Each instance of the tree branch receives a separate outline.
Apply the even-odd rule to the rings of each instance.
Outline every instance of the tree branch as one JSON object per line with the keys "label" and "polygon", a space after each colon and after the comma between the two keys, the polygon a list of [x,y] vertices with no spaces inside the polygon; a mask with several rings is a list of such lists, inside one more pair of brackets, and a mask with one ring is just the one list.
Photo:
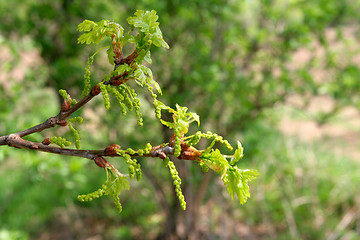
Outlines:
{"label": "tree branch", "polygon": [[[42,143],[33,142],[22,138],[17,134],[11,134],[9,135],[0,137],[0,145],[6,145],[17,148],[22,149],[26,149],[57,154],[71,156],[81,157],[93,160],[97,157],[118,157],[119,155],[114,151],[107,151],[107,148],[100,150],[84,150],[64,148],[50,146]],[[151,151],[147,154],[141,155],[141,157],[148,157],[164,159],[169,155],[174,155],[174,147],[166,146],[158,145],[160,146],[153,147]],[[131,154],[127,152],[125,153],[133,157],[139,157],[140,155],[137,153]]]}
{"label": "tree branch", "polygon": [[[90,92],[90,93],[75,105],[71,107],[66,111],[61,110],[59,114],[57,116],[48,118],[45,122],[42,123],[30,128],[20,132],[16,133],[17,136],[22,137],[32,134],[36,132],[41,132],[46,129],[49,128],[57,126],[55,125],[59,125],[63,124],[66,119],[73,113],[82,107],[87,103],[94,97],[97,96],[92,94],[92,92]],[[1,138],[3,137],[0,137],[0,145],[4,145],[5,144],[1,144]]]}
{"label": "tree branch", "polygon": [[[47,120],[42,123],[28,129],[19,132],[15,134],[12,134],[0,137],[0,145],[9,145],[9,141],[12,142],[15,140],[15,144],[19,144],[22,142],[17,139],[37,132],[41,132],[46,129],[54,127],[57,125],[66,126],[66,119],[90,101],[101,92],[98,84],[96,84],[87,95],[76,104],[70,108],[70,103],[66,102],[68,100],[64,100],[64,104],[69,104],[67,109],[62,107],[58,115],[53,117],[48,118]],[[106,85],[108,84],[116,86],[122,84],[126,82],[131,79],[126,79],[129,73],[125,73],[118,76],[115,76],[110,79],[111,80],[103,83]],[[121,61],[121,64],[127,63],[130,64],[134,61],[137,56],[137,50],[136,50],[126,58]],[[41,151],[49,152],[54,153],[65,155],[71,155],[73,152],[70,154],[66,154],[65,151],[61,151],[55,150],[48,146],[44,148],[40,146]],[[36,142],[31,144],[27,141],[22,139],[24,144],[19,148],[26,148],[36,150],[32,148],[40,149]],[[72,156],[78,156],[77,154]]]}

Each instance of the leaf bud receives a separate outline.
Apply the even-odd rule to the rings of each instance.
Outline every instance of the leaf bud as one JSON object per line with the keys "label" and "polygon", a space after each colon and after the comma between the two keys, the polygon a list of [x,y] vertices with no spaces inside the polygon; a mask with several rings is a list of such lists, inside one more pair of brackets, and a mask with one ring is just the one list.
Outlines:
{"label": "leaf bud", "polygon": [[163,152],[157,152],[157,156],[161,159],[166,159],[167,157],[167,155]]}
{"label": "leaf bud", "polygon": [[105,154],[108,155],[116,155],[118,154],[117,150],[120,150],[121,147],[120,146],[116,144],[113,144],[105,148]]}
{"label": "leaf bud", "polygon": [[71,99],[70,97],[70,101],[69,101],[65,99],[64,100],[61,107],[61,111],[64,112],[68,111],[70,109],[71,105]]}
{"label": "leaf bud", "polygon": [[105,158],[101,157],[96,157],[94,160],[95,164],[102,168],[105,168],[108,164],[108,163]]}
{"label": "leaf bud", "polygon": [[51,143],[50,138],[45,138],[42,142],[42,144],[47,145],[49,145]]}
{"label": "leaf bud", "polygon": [[65,120],[60,120],[59,122],[58,120],[58,125],[62,126],[66,126],[67,125],[67,121]]}
{"label": "leaf bud", "polygon": [[98,95],[101,91],[100,88],[99,84],[96,84],[91,90],[91,94],[94,96]]}

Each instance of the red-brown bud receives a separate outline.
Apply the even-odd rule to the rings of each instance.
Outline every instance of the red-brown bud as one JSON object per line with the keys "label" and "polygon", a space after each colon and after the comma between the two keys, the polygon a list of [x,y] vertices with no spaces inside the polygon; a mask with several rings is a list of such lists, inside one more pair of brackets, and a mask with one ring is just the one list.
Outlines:
{"label": "red-brown bud", "polygon": [[58,120],[58,125],[62,126],[66,126],[67,125],[67,121],[65,120],[60,120],[59,122]]}
{"label": "red-brown bud", "polygon": [[49,145],[51,142],[49,138],[45,138],[42,142],[42,144],[47,145]]}
{"label": "red-brown bud", "polygon": [[158,152],[157,155],[160,159],[164,159],[168,156],[163,152]]}
{"label": "red-brown bud", "polygon": [[117,155],[117,151],[116,150],[121,148],[120,146],[116,144],[113,144],[105,148],[105,154],[108,155]]}
{"label": "red-brown bud", "polygon": [[98,84],[97,84],[92,88],[91,93],[94,97],[95,96],[99,94],[100,94],[101,90]]}
{"label": "red-brown bud", "polygon": [[64,99],[64,100],[61,107],[61,111],[64,112],[65,112],[69,110],[71,106],[71,98],[69,98],[69,100]]}
{"label": "red-brown bud", "polygon": [[96,157],[94,160],[95,164],[100,167],[103,168],[107,167],[109,165],[105,158],[101,157]]}
{"label": "red-brown bud", "polygon": [[199,161],[199,158],[202,154],[202,152],[195,149],[196,148],[190,147],[186,145],[188,147],[182,149],[180,156],[178,157],[179,159],[188,160],[195,160]]}

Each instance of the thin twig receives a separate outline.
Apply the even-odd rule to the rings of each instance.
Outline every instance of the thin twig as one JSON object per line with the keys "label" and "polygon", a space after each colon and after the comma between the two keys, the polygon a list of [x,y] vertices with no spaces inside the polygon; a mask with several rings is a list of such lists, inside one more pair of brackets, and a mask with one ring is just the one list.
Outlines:
{"label": "thin twig", "polygon": [[[0,138],[0,145],[7,145],[13,147],[22,149],[26,149],[57,154],[71,156],[81,157],[90,159],[94,160],[97,157],[118,157],[119,155],[115,153],[111,152],[107,152],[106,150],[84,150],[64,148],[57,147],[46,145],[42,143],[33,142],[22,138],[17,134],[9,134],[11,135],[4,136]],[[162,147],[161,145],[153,148],[148,154],[141,155],[142,157],[163,158],[169,155],[174,155],[174,147],[166,146]],[[126,153],[133,157],[138,157],[141,156],[137,153],[131,154],[127,152]]]}
{"label": "thin twig", "polygon": [[[98,84],[91,89],[88,95],[83,98],[71,108],[68,100],[64,100],[64,104],[69,104],[68,107],[62,107],[58,115],[49,118],[42,123],[25,130],[15,133],[3,136],[0,136],[0,146],[5,145],[16,148],[33,150],[63,155],[81,157],[93,160],[99,165],[104,164],[106,160],[102,157],[115,157],[119,156],[116,151],[109,152],[105,150],[84,150],[64,148],[49,146],[48,144],[33,142],[22,138],[24,137],[37,132],[41,132],[46,129],[54,127],[57,125],[65,126],[67,124],[66,120],[75,112],[81,108],[101,92]],[[170,155],[174,155],[174,147],[169,145],[160,145],[155,147],[147,154],[140,155],[144,157],[148,157],[164,159]],[[116,86],[122,84],[131,79],[128,73],[125,73],[118,76],[114,76],[108,81],[102,83]],[[131,65],[138,55],[137,50],[136,50],[126,58],[121,60],[120,64],[127,64]],[[194,152],[188,150],[188,146],[182,146],[182,154],[177,158],[187,160],[197,160],[187,157]],[[140,156],[137,152],[131,154],[125,151],[125,153],[133,157],[138,157]]]}

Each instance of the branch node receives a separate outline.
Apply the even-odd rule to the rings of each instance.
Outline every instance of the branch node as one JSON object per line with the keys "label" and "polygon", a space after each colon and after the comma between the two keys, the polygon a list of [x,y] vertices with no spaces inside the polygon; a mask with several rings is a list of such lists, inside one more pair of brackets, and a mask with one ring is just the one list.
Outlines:
{"label": "branch node", "polygon": [[99,86],[99,84],[96,84],[91,90],[91,94],[94,96],[98,95],[99,93],[100,95],[101,90]]}
{"label": "branch node", "polygon": [[50,145],[51,141],[50,142],[50,138],[45,138],[42,142],[42,144],[46,145]]}
{"label": "branch node", "polygon": [[18,137],[18,135],[16,134],[12,134],[8,135],[8,136],[6,140],[7,145],[12,147],[21,148],[17,146],[14,144],[14,142]]}
{"label": "branch node", "polygon": [[47,123],[51,126],[49,127],[54,127],[56,125],[57,121],[58,120],[54,117],[50,117],[52,118],[47,119]]}
{"label": "branch node", "polygon": [[110,156],[117,155],[117,150],[121,148],[120,146],[116,144],[113,144],[111,145],[107,147],[106,147],[104,151],[107,156]]}
{"label": "branch node", "polygon": [[67,121],[65,120],[60,120],[56,123],[61,126],[66,126],[67,125]]}

